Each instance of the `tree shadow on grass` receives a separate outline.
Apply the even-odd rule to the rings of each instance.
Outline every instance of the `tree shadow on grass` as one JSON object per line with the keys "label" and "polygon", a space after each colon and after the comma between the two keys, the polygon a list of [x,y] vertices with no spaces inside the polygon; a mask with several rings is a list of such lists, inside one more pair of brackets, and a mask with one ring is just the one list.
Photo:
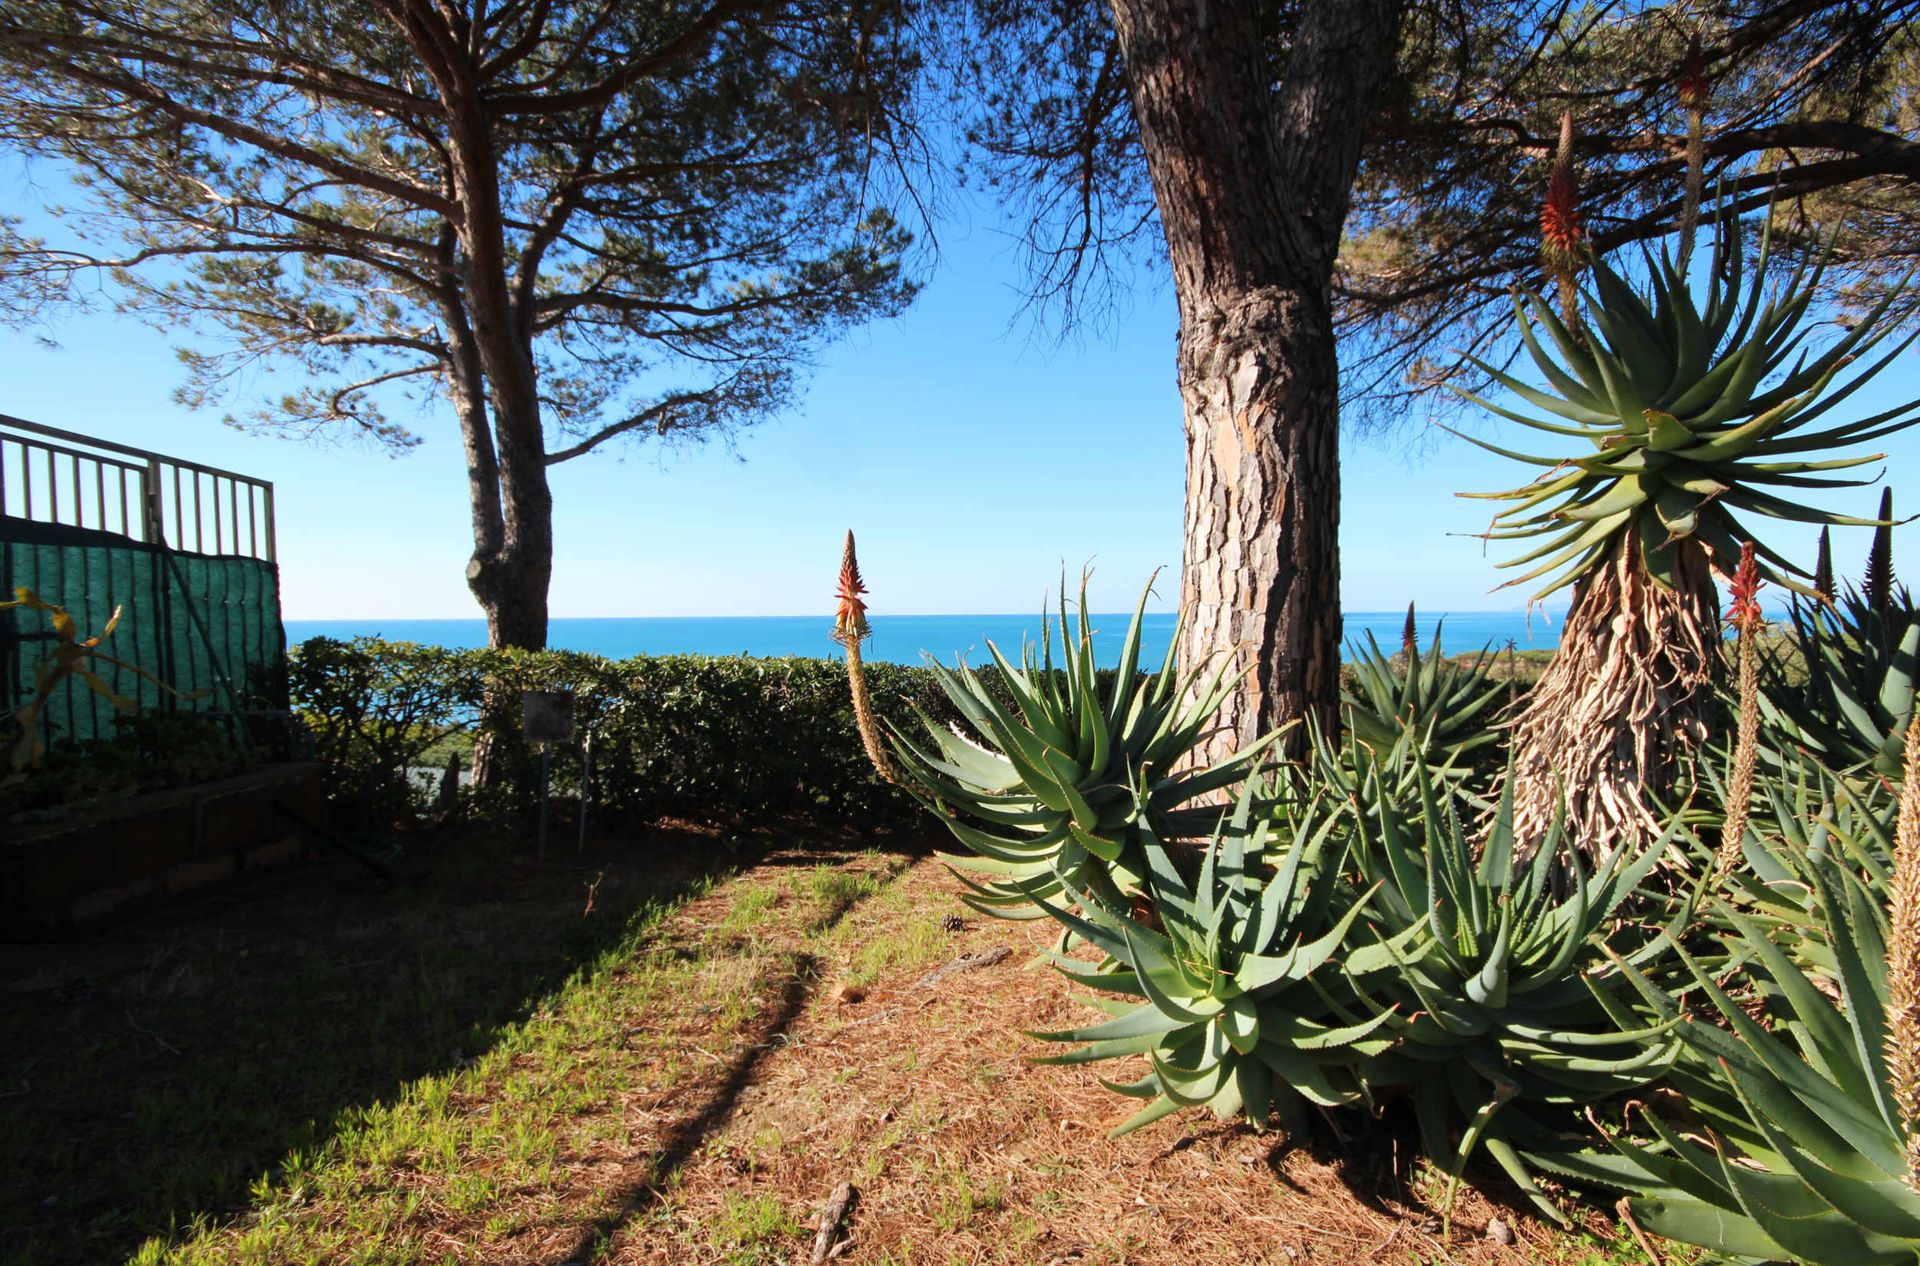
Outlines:
{"label": "tree shadow on grass", "polygon": [[[819,958],[806,952],[785,955],[786,968],[778,979],[778,991],[723,1068],[702,1079],[702,1092],[666,1131],[647,1157],[636,1165],[618,1204],[606,1215],[582,1226],[551,1259],[551,1266],[585,1266],[599,1259],[616,1235],[655,1208],[668,1193],[678,1171],[733,1117],[743,1094],[757,1079],[766,1060],[782,1047],[813,994],[822,972]],[[872,893],[845,891],[826,894],[826,905],[803,929],[808,936],[829,931]],[[775,857],[769,864],[812,864],[803,858]],[[912,856],[929,850],[915,846],[894,851]]]}
{"label": "tree shadow on grass", "polygon": [[263,874],[143,919],[62,944],[0,947],[0,1226],[0,1262],[108,1261],[196,1219],[222,1220],[247,1206],[250,1186],[280,1160],[321,1148],[341,1111],[393,1098],[410,1080],[456,1067],[479,1055],[571,975],[621,944],[645,914],[754,859],[767,842],[725,851],[697,832],[653,831],[598,839],[588,852],[534,865],[524,840],[454,837],[426,850],[421,881],[380,891],[344,861]]}

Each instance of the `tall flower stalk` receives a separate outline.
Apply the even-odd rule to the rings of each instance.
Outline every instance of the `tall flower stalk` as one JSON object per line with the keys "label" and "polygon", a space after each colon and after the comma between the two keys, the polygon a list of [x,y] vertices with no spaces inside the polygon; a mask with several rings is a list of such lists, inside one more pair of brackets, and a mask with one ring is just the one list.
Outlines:
{"label": "tall flower stalk", "polygon": [[848,530],[837,589],[837,606],[833,636],[844,648],[851,695],[856,723],[865,751],[877,774],[888,783],[896,781],[895,769],[887,753],[870,700],[861,655],[862,644],[871,634],[863,596],[867,591],[859,571],[853,532]]}
{"label": "tall flower stalk", "polygon": [[1716,873],[1724,878],[1739,865],[1749,816],[1758,744],[1759,711],[1757,638],[1764,622],[1756,595],[1762,586],[1752,541],[1744,543],[1730,591],[1729,621],[1738,637],[1738,728],[1728,788],[1727,810],[1717,862]]}
{"label": "tall flower stalk", "polygon": [[1573,163],[1573,118],[1570,110],[1563,112],[1558,140],[1541,217],[1541,244],[1543,265],[1557,287],[1562,314],[1569,332],[1577,339],[1581,338],[1579,279],[1586,260],[1587,242],[1579,206],[1578,178]]}
{"label": "tall flower stalk", "polygon": [[1819,539],[1812,584],[1819,601],[1829,607],[1833,605],[1837,591],[1832,559],[1830,529],[1823,527]]}
{"label": "tall flower stalk", "polygon": [[1697,33],[1690,38],[1688,49],[1681,65],[1677,83],[1679,103],[1687,116],[1686,178],[1678,248],[1680,259],[1685,260],[1691,253],[1696,230],[1704,185],[1705,145],[1704,135],[1705,113],[1710,91],[1710,81],[1700,39]]}
{"label": "tall flower stalk", "polygon": [[1920,1193],[1920,710],[1916,713],[1907,730],[1904,755],[1904,778],[1897,822],[1888,917],[1888,1021],[1886,1051],[1890,1087],[1905,1134],[1907,1162],[1906,1183]]}

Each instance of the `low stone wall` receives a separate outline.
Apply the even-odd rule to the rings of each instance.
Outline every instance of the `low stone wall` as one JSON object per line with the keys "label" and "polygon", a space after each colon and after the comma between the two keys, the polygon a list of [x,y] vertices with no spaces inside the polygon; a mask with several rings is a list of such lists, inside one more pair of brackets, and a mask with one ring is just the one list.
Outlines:
{"label": "low stone wall", "polygon": [[318,764],[302,763],[266,766],[232,778],[81,807],[52,819],[0,822],[0,940],[30,939],[99,921],[115,913],[300,856],[305,843],[300,821],[319,821],[326,809]]}

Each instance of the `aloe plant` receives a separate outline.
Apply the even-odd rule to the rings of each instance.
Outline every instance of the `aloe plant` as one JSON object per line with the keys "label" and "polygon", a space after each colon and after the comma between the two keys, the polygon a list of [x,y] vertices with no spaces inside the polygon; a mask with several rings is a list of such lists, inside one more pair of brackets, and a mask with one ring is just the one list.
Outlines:
{"label": "aloe plant", "polygon": [[1765,231],[1752,268],[1743,259],[1743,227],[1727,217],[1697,296],[1690,254],[1645,253],[1639,289],[1601,258],[1590,260],[1591,287],[1563,318],[1543,296],[1521,290],[1514,296],[1515,330],[1541,381],[1534,386],[1473,358],[1469,362],[1517,401],[1513,407],[1467,392],[1480,407],[1558,442],[1562,451],[1529,452],[1464,438],[1543,472],[1524,486],[1481,495],[1509,503],[1489,528],[1488,538],[1522,543],[1523,552],[1499,565],[1523,570],[1509,585],[1537,582],[1535,601],[1571,585],[1574,591],[1558,654],[1515,724],[1521,834],[1536,839],[1564,795],[1574,843],[1592,857],[1643,836],[1647,792],[1662,792],[1677,754],[1700,744],[1718,652],[1715,570],[1729,575],[1744,543],[1754,542],[1762,575],[1811,597],[1800,570],[1753,535],[1753,520],[1769,518],[1816,524],[1871,523],[1805,503],[1806,493],[1870,482],[1841,476],[1879,455],[1837,452],[1912,425],[1917,402],[1835,422],[1831,414],[1909,346],[1887,315],[1900,289],[1824,347],[1808,343],[1826,261],[1805,259],[1777,289],[1766,284],[1771,240]]}
{"label": "aloe plant", "polygon": [[1442,649],[1442,627],[1436,626],[1431,644],[1424,654],[1412,636],[1405,639],[1400,663],[1384,652],[1370,631],[1364,645],[1350,642],[1352,687],[1342,692],[1344,724],[1370,749],[1390,748],[1408,734],[1420,752],[1463,770],[1475,756],[1484,755],[1498,740],[1495,722],[1508,688],[1492,676],[1497,657],[1486,647],[1466,665],[1446,658]]}
{"label": "aloe plant", "polygon": [[1794,642],[1805,662],[1805,680],[1797,682],[1778,658],[1762,667],[1761,712],[1774,738],[1811,750],[1836,769],[1865,769],[1887,777],[1899,774],[1902,737],[1912,714],[1916,684],[1920,677],[1920,611],[1904,588],[1893,588],[1882,606],[1849,585],[1832,608],[1797,601],[1790,610]]}
{"label": "aloe plant", "polygon": [[[1546,435],[1579,440],[1572,453],[1539,455],[1507,449],[1465,434],[1463,439],[1547,472],[1520,488],[1480,496],[1516,503],[1498,515],[1490,538],[1543,542],[1501,568],[1535,565],[1507,585],[1546,579],[1536,601],[1591,574],[1616,540],[1629,540],[1647,572],[1669,587],[1679,583],[1676,552],[1699,540],[1730,565],[1753,534],[1739,519],[1741,513],[1816,524],[1878,524],[1808,506],[1765,490],[1856,487],[1871,481],[1836,478],[1832,472],[1871,464],[1883,453],[1810,460],[1802,456],[1881,438],[1912,424],[1918,401],[1816,430],[1808,429],[1894,360],[1914,339],[1910,334],[1867,364],[1858,364],[1899,328],[1885,316],[1900,294],[1898,287],[1839,338],[1817,352],[1807,348],[1803,323],[1818,294],[1826,263],[1804,261],[1769,298],[1766,281],[1771,235],[1764,232],[1753,269],[1743,267],[1742,233],[1737,226],[1717,237],[1702,311],[1681,258],[1646,256],[1644,293],[1596,258],[1584,313],[1591,329],[1576,333],[1541,296],[1520,290],[1514,296],[1516,331],[1547,387],[1537,389],[1471,356],[1469,361],[1501,387],[1550,418],[1505,407],[1468,391],[1461,394],[1490,412]],[[1812,597],[1799,567],[1760,543],[1761,568],[1768,579]]]}
{"label": "aloe plant", "polygon": [[1221,812],[1205,798],[1243,782],[1261,763],[1277,735],[1270,735],[1203,769],[1186,766],[1237,681],[1224,664],[1204,676],[1177,673],[1172,642],[1159,671],[1143,677],[1138,670],[1145,591],[1134,613],[1109,690],[1101,691],[1083,585],[1079,614],[1071,622],[1062,596],[1059,627],[1062,660],[1055,670],[1052,626],[1045,621],[1039,644],[1025,646],[1018,667],[989,642],[997,673],[991,681],[971,668],[930,664],[936,679],[972,733],[945,726],[920,711],[921,734],[895,728],[892,738],[904,787],[938,813],[951,833],[974,855],[948,859],[970,888],[966,900],[982,913],[1038,918],[1036,901],[1091,888],[1114,899],[1148,874],[1144,840],[1203,839]]}
{"label": "aloe plant", "polygon": [[1360,1101],[1356,1065],[1387,1050],[1393,1042],[1380,1036],[1387,1014],[1342,1021],[1325,991],[1340,969],[1331,963],[1366,902],[1354,899],[1341,874],[1346,849],[1338,817],[1316,796],[1279,811],[1286,828],[1254,810],[1255,793],[1249,785],[1202,854],[1198,876],[1190,883],[1165,845],[1148,835],[1142,843],[1148,867],[1145,888],[1161,927],[1143,926],[1126,906],[1092,889],[1079,893],[1083,916],[1048,902],[1043,909],[1108,958],[1097,965],[1056,953],[1055,966],[1079,984],[1134,1000],[1102,1003],[1112,1018],[1090,1026],[1033,1035],[1047,1040],[1082,1044],[1073,1052],[1038,1059],[1039,1063],[1076,1064],[1130,1056],[1145,1056],[1150,1070],[1140,1080],[1108,1087],[1151,1102],[1115,1131],[1123,1134],[1186,1106],[1205,1106],[1222,1116],[1244,1115],[1258,1125],[1275,1115],[1290,1133],[1304,1128],[1306,1105],[1336,1106]]}
{"label": "aloe plant", "polygon": [[1761,921],[1723,903],[1719,908],[1728,960],[1744,965],[1737,993],[1722,985],[1723,972],[1683,954],[1697,991],[1711,1002],[1714,1018],[1687,1017],[1674,999],[1649,981],[1638,982],[1650,1005],[1673,1019],[1688,1053],[1670,1075],[1682,1108],[1641,1111],[1645,1134],[1608,1133],[1606,1150],[1538,1157],[1539,1163],[1571,1179],[1626,1190],[1637,1220],[1650,1231],[1738,1260],[1802,1261],[1820,1266],[1910,1266],[1920,1254],[1920,1195],[1911,1183],[1909,1139],[1888,1057],[1895,1037],[1889,1005],[1898,1000],[1886,967],[1890,927],[1882,896],[1831,852],[1823,858],[1804,853],[1795,869],[1809,880],[1809,914],[1834,952],[1830,970],[1797,964]]}
{"label": "aloe plant", "polygon": [[1376,770],[1349,787],[1358,834],[1353,850],[1360,878],[1377,888],[1361,926],[1366,938],[1347,950],[1341,964],[1362,1013],[1383,1020],[1394,1046],[1360,1071],[1375,1096],[1403,1090],[1412,1095],[1425,1149],[1456,1181],[1476,1151],[1484,1149],[1544,1213],[1565,1223],[1566,1217],[1539,1187],[1521,1150],[1550,1138],[1578,1107],[1644,1087],[1660,1075],[1677,1051],[1669,1019],[1650,1022],[1637,1014],[1621,971],[1600,948],[1611,944],[1644,969],[1661,957],[1665,944],[1634,925],[1625,907],[1661,855],[1666,838],[1633,856],[1618,851],[1589,876],[1577,861],[1559,858],[1553,834],[1531,855],[1516,856],[1511,783],[1478,833],[1463,828],[1454,800],[1418,762],[1412,804],[1402,803],[1393,778]]}

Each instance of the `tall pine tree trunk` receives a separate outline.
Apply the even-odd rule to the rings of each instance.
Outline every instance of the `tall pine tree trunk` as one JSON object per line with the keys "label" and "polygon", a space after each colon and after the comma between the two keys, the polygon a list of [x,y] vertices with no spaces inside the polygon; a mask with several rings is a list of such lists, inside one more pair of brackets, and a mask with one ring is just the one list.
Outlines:
{"label": "tall pine tree trunk", "polygon": [[[462,403],[476,544],[468,566],[468,585],[486,613],[491,646],[539,649],[546,647],[548,628],[547,598],[552,568],[552,504],[532,342],[532,313],[515,295],[509,279],[514,263],[507,248],[498,154],[469,60],[429,46],[421,53],[446,102],[449,166],[460,210],[452,225],[458,251],[457,271],[464,300],[457,340],[449,339],[465,371],[483,374],[485,388],[470,384]],[[491,474],[496,487],[478,487]]]}
{"label": "tall pine tree trunk", "polygon": [[1260,5],[1189,0],[1110,0],[1172,267],[1181,321],[1178,361],[1188,453],[1182,604],[1189,618],[1180,649],[1182,667],[1195,670],[1226,654],[1243,655],[1253,670],[1223,716],[1224,727],[1209,755],[1217,756],[1288,720],[1313,714],[1330,733],[1337,722],[1340,639],[1338,532],[1338,372],[1330,289],[1365,128],[1394,55],[1403,0],[1304,0],[1277,77],[1273,33],[1263,28]]}

